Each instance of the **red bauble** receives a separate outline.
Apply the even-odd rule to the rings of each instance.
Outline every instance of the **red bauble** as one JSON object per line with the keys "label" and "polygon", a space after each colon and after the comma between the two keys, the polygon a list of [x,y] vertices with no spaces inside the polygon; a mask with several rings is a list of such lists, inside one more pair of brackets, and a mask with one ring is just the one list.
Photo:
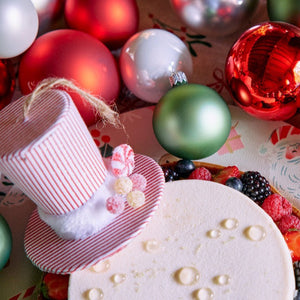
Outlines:
{"label": "red bauble", "polygon": [[15,89],[15,71],[14,66],[12,61],[8,59],[9,60],[0,60],[0,110],[10,103]]}
{"label": "red bauble", "polygon": [[86,32],[97,38],[105,44],[111,49],[119,49],[127,40],[127,39],[137,32],[139,21],[139,11],[135,0],[101,0],[97,1],[93,0],[66,0],[65,9],[65,20],[69,27]]}
{"label": "red bauble", "polygon": [[[30,93],[39,82],[44,79],[50,77],[55,77],[70,79],[82,89],[91,93],[92,95],[101,97],[107,104],[111,105],[118,96],[120,89],[120,78],[116,62],[113,56],[106,46],[95,38],[83,32],[69,29],[62,29],[49,32],[39,37],[24,55],[21,60],[19,70],[19,81],[21,91],[25,94]],[[77,93],[70,93],[79,111],[87,125],[93,124],[96,120],[93,108],[83,99]]]}
{"label": "red bauble", "polygon": [[293,116],[300,105],[300,28],[286,23],[274,22],[265,22],[249,29],[241,36],[233,46],[230,51],[227,58],[225,70],[227,82],[233,97],[237,104],[248,113],[258,118],[269,120],[285,120]]}

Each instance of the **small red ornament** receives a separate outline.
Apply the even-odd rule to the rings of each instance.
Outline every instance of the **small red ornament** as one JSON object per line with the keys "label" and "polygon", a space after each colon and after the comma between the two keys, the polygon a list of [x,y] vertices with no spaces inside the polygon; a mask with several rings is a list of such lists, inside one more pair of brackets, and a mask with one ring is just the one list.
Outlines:
{"label": "small red ornament", "polygon": [[127,39],[137,32],[139,21],[139,11],[135,0],[103,0],[99,1],[89,0],[66,0],[65,9],[65,19],[69,27],[74,29],[81,30],[90,34],[98,39],[108,46],[111,49],[119,49],[127,40]]}
{"label": "small red ornament", "polygon": [[227,82],[235,102],[244,110],[248,113],[258,118],[269,120],[285,120],[293,116],[300,104],[300,29],[290,24],[277,22],[265,22],[249,29],[238,39],[231,49],[227,58],[225,71]]}
{"label": "small red ornament", "polygon": [[6,60],[2,59],[4,60],[0,60],[0,110],[10,103],[15,89],[15,82],[16,84],[15,77],[15,71],[14,66],[12,61],[8,59]]}
{"label": "small red ornament", "polygon": [[[101,97],[103,101],[110,105],[113,104],[119,93],[120,89],[120,78],[116,62],[113,56],[106,46],[95,38],[83,32],[69,29],[62,29],[49,32],[39,37],[21,59],[19,70],[19,82],[22,93],[26,94],[30,93],[41,80],[50,77],[66,78],[72,81],[82,89],[89,92],[94,96]],[[88,126],[96,122],[94,110],[84,99],[74,92],[70,92],[75,103],[84,120]]]}

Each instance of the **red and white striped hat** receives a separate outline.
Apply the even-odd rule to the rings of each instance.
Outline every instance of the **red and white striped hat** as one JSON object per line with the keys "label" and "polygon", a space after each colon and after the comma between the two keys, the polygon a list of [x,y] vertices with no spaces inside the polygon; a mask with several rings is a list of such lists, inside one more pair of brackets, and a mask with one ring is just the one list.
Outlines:
{"label": "red and white striped hat", "polygon": [[69,95],[63,91],[51,90],[39,96],[33,103],[26,120],[24,120],[23,109],[26,97],[21,98],[0,111],[0,171],[4,174],[44,211],[49,214],[56,215],[65,214],[83,205],[104,182],[107,172],[102,157],[76,107]]}
{"label": "red and white striped hat", "polygon": [[[68,215],[72,212],[76,213],[102,187],[106,188],[106,180],[109,174],[101,155],[76,107],[71,98],[66,92],[59,90],[49,90],[36,97],[32,103],[28,116],[24,119],[24,104],[28,97],[23,97],[13,102],[0,111],[0,172],[4,174],[30,198],[34,201],[40,210],[55,217]],[[164,178],[161,168],[155,161],[148,157],[136,154],[134,171],[146,177],[147,185],[145,192],[146,204],[138,209],[132,209],[127,205],[121,214],[102,230],[86,238],[72,241],[60,238],[40,217],[38,209],[34,210],[28,222],[25,234],[24,243],[26,254],[33,264],[43,271],[64,274],[89,267],[124,248],[147,224],[156,210],[163,194]]]}
{"label": "red and white striped hat", "polygon": [[288,124],[277,128],[272,132],[269,139],[272,144],[275,145],[286,139],[287,139],[290,141],[295,140],[299,142],[300,142],[300,129]]}

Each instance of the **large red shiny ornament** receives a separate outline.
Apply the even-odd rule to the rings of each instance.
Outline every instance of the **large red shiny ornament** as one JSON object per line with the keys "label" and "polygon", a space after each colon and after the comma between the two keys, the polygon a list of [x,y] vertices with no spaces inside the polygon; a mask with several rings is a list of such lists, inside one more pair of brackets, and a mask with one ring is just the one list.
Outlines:
{"label": "large red shiny ornament", "polygon": [[15,71],[14,66],[12,61],[8,59],[6,60],[2,59],[4,60],[0,60],[0,110],[10,103],[14,93],[16,80],[15,75]]}
{"label": "large red shiny ornament", "polygon": [[[119,93],[120,89],[120,78],[116,62],[113,56],[106,46],[95,38],[83,32],[69,29],[62,29],[46,33],[38,38],[24,55],[21,60],[19,70],[19,81],[21,91],[25,94],[30,93],[39,82],[44,79],[50,77],[55,77],[70,79],[82,89],[89,92],[95,96],[100,97],[109,105],[113,104]],[[96,120],[93,108],[83,99],[77,94],[70,92],[77,107],[87,125],[93,124]]]}
{"label": "large red shiny ornament", "polygon": [[293,116],[300,105],[300,28],[286,23],[276,22],[266,22],[251,28],[244,32],[231,49],[227,58],[225,72],[228,85],[234,99],[239,106],[248,113],[258,118],[269,120],[285,120]]}
{"label": "large red shiny ornament", "polygon": [[99,1],[91,0],[66,0],[65,9],[65,20],[69,27],[86,32],[97,38],[105,44],[111,49],[119,49],[127,40],[127,39],[137,32],[139,21],[139,11],[135,0],[97,0]]}

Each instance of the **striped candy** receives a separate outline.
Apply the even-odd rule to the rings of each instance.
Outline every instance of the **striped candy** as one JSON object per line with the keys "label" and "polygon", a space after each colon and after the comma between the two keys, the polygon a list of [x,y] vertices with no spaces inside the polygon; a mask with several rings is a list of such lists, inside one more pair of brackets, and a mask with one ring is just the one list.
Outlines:
{"label": "striped candy", "polygon": [[116,176],[118,177],[123,176],[129,176],[132,172],[133,171],[135,162],[134,161],[134,154],[133,150],[129,145],[125,144],[121,144],[115,148],[113,152],[111,161],[112,173]]}
{"label": "striped candy", "polygon": [[72,211],[84,204],[101,185],[105,179],[107,171],[101,156],[86,126],[69,95],[65,92],[52,90],[45,93],[34,101],[29,113],[28,120],[24,121],[23,113],[24,97],[14,102],[0,111],[0,172],[3,173],[46,213],[58,215]]}

